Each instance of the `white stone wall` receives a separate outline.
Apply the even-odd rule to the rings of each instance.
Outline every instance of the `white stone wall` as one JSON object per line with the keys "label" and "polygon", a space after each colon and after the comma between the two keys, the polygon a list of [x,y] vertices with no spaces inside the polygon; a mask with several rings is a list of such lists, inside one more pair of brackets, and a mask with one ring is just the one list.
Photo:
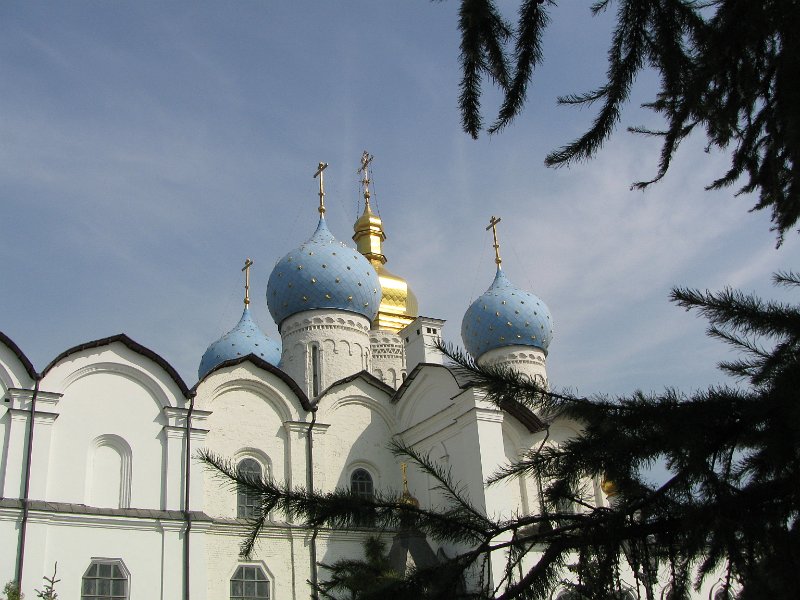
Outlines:
{"label": "white stone wall", "polygon": [[331,490],[337,487],[349,487],[351,473],[358,468],[363,468],[372,476],[375,489],[390,489],[399,490],[401,486],[401,472],[398,461],[389,450],[389,445],[396,430],[396,420],[393,407],[387,394],[358,379],[349,384],[336,388],[322,398],[317,414],[318,422],[328,424],[325,435],[315,438],[314,461],[318,468],[315,483],[319,489]]}
{"label": "white stone wall", "polygon": [[371,324],[367,318],[354,313],[336,310],[310,310],[288,317],[281,325],[281,334],[283,353],[280,366],[307,394],[310,398],[314,396],[312,387],[311,354],[311,346],[317,346],[319,354],[319,393],[335,382],[363,370],[370,371],[371,359],[369,333]]}
{"label": "white stone wall", "polygon": [[[26,597],[35,597],[34,588],[42,589],[42,574],[52,575],[54,565],[58,562],[59,597],[80,599],[81,581],[93,558],[121,559],[129,574],[130,598],[146,597],[169,600],[181,597],[183,585],[182,544],[181,533],[185,525],[180,522],[69,514],[49,515],[32,513],[29,521],[23,580],[23,592]],[[198,600],[204,597],[204,588],[200,593],[191,595]],[[204,573],[199,569],[194,578],[196,582]],[[198,561],[198,567],[202,567],[202,561]]]}

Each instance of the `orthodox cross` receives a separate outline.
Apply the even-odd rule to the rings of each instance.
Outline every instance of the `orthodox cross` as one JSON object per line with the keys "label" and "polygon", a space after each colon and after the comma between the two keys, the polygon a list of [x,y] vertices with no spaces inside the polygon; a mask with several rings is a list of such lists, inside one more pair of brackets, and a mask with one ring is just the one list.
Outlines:
{"label": "orthodox cross", "polygon": [[370,182],[368,170],[368,167],[374,157],[372,156],[365,150],[362,155],[361,162],[361,167],[358,172],[363,174],[362,184],[364,185],[364,195],[365,201],[367,205],[369,204],[370,194],[368,187]]}
{"label": "orthodox cross", "polygon": [[407,463],[401,463],[402,476],[403,486],[403,490],[405,494],[409,494],[407,475]]}
{"label": "orthodox cross", "polygon": [[319,176],[319,198],[320,204],[318,210],[321,215],[324,215],[325,211],[324,200],[324,176],[323,171],[328,167],[327,163],[320,162],[318,165],[318,168],[313,177],[316,178]]}
{"label": "orthodox cross", "polygon": [[249,258],[247,258],[243,267],[242,270],[245,274],[245,295],[244,302],[245,306],[249,305],[250,301],[249,296],[249,282],[250,268],[253,264],[253,261]]}
{"label": "orthodox cross", "polygon": [[486,227],[486,230],[492,229],[493,234],[494,242],[493,246],[495,250],[495,263],[500,267],[502,261],[500,257],[499,250],[499,246],[496,229],[496,226],[502,219],[497,217],[491,216],[489,226]]}

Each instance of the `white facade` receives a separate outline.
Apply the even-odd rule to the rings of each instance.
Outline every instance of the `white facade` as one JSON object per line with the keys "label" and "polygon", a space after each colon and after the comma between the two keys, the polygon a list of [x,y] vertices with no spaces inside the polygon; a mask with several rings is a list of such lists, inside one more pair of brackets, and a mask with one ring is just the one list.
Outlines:
{"label": "white facade", "polygon": [[[190,456],[200,446],[238,462],[252,458],[269,475],[279,481],[326,490],[349,486],[353,473],[361,468],[371,476],[375,489],[401,489],[401,469],[386,445],[397,437],[442,460],[467,487],[473,500],[492,514],[536,510],[537,492],[530,481],[486,490],[482,483],[494,470],[540,440],[532,414],[526,424],[483,401],[475,389],[462,389],[449,370],[429,356],[410,372],[405,382],[395,378],[399,390],[366,371],[370,348],[351,353],[325,347],[326,338],[318,340],[326,351],[321,394],[313,406],[301,373],[296,381],[280,370],[252,356],[221,364],[190,390],[164,360],[122,335],[68,350],[45,368],[37,385],[22,580],[24,593],[30,598],[57,561],[60,596],[80,599],[82,581],[93,561],[118,564],[128,578],[128,597],[170,600],[184,597],[187,517],[185,512],[187,436]],[[195,599],[230,598],[230,581],[242,565],[258,566],[267,577],[271,598],[307,598],[311,574],[311,532],[278,516],[262,535],[252,561],[239,560],[238,548],[247,526],[237,515],[237,494],[194,461],[189,460],[189,593]],[[13,342],[4,337],[0,346],[0,383],[4,400],[0,412],[0,539],[7,559],[0,561],[0,582],[14,580],[21,522],[29,419],[37,376]],[[359,556],[365,532],[322,531],[316,536],[316,561],[330,563],[343,556]],[[412,493],[424,503],[438,503],[431,480],[411,469],[408,476]],[[373,343],[401,348],[398,335],[372,331]],[[318,315],[306,314],[296,320],[313,324]],[[431,326],[423,317],[408,328]],[[314,441],[309,458],[309,431]],[[398,372],[406,366],[395,359]],[[335,364],[342,357],[347,367]]]}

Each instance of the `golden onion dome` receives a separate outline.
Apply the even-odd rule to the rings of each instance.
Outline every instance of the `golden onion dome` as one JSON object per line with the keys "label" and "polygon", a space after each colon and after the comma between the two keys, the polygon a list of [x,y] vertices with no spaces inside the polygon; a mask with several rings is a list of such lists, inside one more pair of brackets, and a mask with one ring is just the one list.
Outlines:
{"label": "golden onion dome", "polygon": [[370,204],[369,182],[366,167],[370,159],[365,151],[365,157],[362,161],[364,174],[364,211],[355,223],[353,239],[356,243],[358,251],[368,259],[377,272],[382,290],[382,297],[378,313],[373,322],[373,327],[377,329],[398,332],[409,324],[419,315],[417,299],[405,279],[390,272],[385,266],[387,260],[382,250],[382,242],[386,239],[381,218],[373,213]]}
{"label": "golden onion dome", "polygon": [[607,497],[612,497],[616,496],[619,492],[616,484],[614,481],[604,478],[601,482],[601,488]]}

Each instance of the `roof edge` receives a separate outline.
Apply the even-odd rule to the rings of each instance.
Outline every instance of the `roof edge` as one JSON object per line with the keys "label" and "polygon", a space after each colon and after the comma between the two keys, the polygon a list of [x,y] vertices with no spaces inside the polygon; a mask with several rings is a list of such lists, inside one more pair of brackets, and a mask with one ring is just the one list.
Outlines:
{"label": "roof edge", "polygon": [[285,383],[297,397],[302,407],[307,411],[312,412],[316,410],[316,405],[311,402],[307,396],[293,379],[282,370],[256,355],[251,353],[244,356],[221,362],[209,371],[191,388],[191,392],[195,395],[198,386],[213,373],[224,368],[237,365],[245,362],[249,362],[259,368],[275,375]]}
{"label": "roof edge", "polygon": [[15,354],[22,364],[29,376],[34,380],[40,379],[42,375],[39,374],[35,369],[32,363],[15,342],[0,330],[0,342],[7,346]]}
{"label": "roof edge", "polygon": [[360,378],[364,380],[367,383],[379,389],[387,394],[391,399],[394,395],[396,390],[372,374],[365,370],[360,371],[336,381],[331,384],[317,396],[317,402],[336,386],[345,384]]}
{"label": "roof edge", "polygon": [[180,390],[184,397],[189,398],[195,395],[194,391],[190,390],[175,368],[165,359],[157,353],[133,340],[125,334],[121,333],[116,335],[88,342],[72,347],[55,357],[46,367],[41,374],[42,378],[63,359],[75,353],[85,350],[110,345],[116,342],[121,343],[131,350],[151,360],[160,366],[170,377]]}

